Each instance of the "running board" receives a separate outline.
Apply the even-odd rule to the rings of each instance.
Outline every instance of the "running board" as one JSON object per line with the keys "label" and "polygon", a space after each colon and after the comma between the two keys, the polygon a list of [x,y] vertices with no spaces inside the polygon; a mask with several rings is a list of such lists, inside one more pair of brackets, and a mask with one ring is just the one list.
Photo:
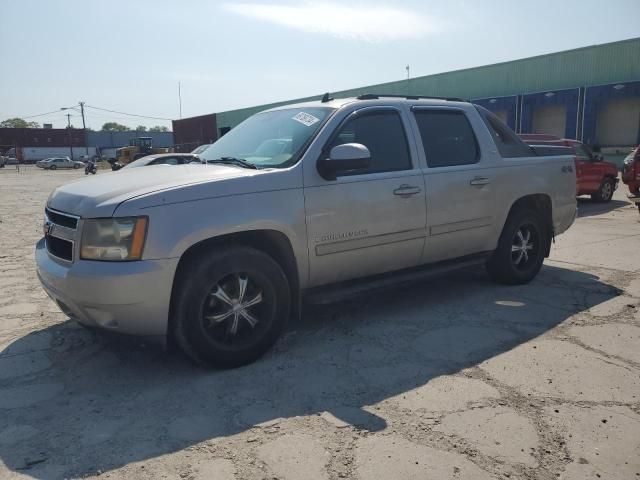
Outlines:
{"label": "running board", "polygon": [[337,283],[332,285],[316,287],[303,292],[304,303],[314,305],[323,305],[348,300],[355,297],[390,288],[397,288],[403,285],[420,282],[458,270],[484,265],[492,252],[463,257],[459,259],[449,260],[420,267],[416,267],[366,278]]}

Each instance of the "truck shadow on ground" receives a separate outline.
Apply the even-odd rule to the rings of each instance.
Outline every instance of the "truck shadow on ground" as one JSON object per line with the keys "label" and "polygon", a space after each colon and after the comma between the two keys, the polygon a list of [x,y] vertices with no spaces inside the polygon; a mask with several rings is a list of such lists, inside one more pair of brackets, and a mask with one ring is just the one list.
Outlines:
{"label": "truck shadow on ground", "polygon": [[632,206],[631,202],[623,200],[617,200],[613,199],[608,202],[598,202],[585,197],[581,197],[577,199],[578,201],[578,218],[604,214],[617,209],[623,208],[628,206]]}
{"label": "truck shadow on ground", "polygon": [[229,371],[208,371],[191,365],[181,355],[110,339],[88,331],[68,321],[19,338],[0,354],[0,458],[8,468],[36,478],[80,477],[178,451],[200,442],[244,432],[264,422],[327,412],[359,428],[380,432],[387,421],[364,408],[427,384],[431,379],[476,365],[547,332],[573,315],[618,295],[619,291],[591,274],[545,266],[537,279],[529,286],[505,287],[490,284],[482,270],[461,271],[442,278],[327,307],[306,310],[302,324],[292,327],[271,353],[252,365]]}

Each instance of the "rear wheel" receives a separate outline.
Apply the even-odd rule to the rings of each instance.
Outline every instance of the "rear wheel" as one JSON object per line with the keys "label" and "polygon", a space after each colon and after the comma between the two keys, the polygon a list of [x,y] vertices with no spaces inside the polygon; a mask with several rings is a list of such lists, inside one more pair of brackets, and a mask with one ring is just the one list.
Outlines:
{"label": "rear wheel", "polygon": [[600,187],[596,193],[592,195],[592,199],[599,202],[607,202],[611,200],[615,189],[615,184],[613,180],[609,178],[605,178],[602,183]]}
{"label": "rear wheel", "polygon": [[182,350],[198,363],[221,367],[235,367],[252,362],[265,353],[275,342],[284,328],[290,312],[290,290],[286,276],[277,262],[263,252],[247,247],[224,248],[189,261],[182,269],[183,274],[177,280],[173,322],[175,339]]}
{"label": "rear wheel", "polygon": [[57,168],[57,166],[56,165],[52,165],[48,168],[51,170],[56,170]]}
{"label": "rear wheel", "polygon": [[487,263],[487,270],[492,279],[497,282],[511,285],[528,283],[536,276],[542,265],[549,240],[549,234],[539,214],[531,210],[521,210],[510,214],[499,240],[497,248]]}

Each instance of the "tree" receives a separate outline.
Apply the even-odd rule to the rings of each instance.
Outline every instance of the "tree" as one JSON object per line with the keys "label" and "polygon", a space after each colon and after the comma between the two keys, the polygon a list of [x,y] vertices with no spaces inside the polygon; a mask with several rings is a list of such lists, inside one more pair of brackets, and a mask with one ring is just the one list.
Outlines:
{"label": "tree", "polygon": [[127,126],[120,124],[116,122],[108,122],[103,125],[101,130],[104,131],[114,131],[118,132],[122,131],[126,131],[131,130]]}
{"label": "tree", "polygon": [[142,125],[140,125],[135,128],[136,131],[146,132],[147,131],[147,127]]}
{"label": "tree", "polygon": [[15,117],[17,118],[11,118],[0,122],[0,128],[38,128],[41,126],[36,122],[28,122],[21,118]]}
{"label": "tree", "polygon": [[148,131],[151,132],[167,132],[169,131],[167,127],[165,126],[152,126],[154,127],[150,127]]}

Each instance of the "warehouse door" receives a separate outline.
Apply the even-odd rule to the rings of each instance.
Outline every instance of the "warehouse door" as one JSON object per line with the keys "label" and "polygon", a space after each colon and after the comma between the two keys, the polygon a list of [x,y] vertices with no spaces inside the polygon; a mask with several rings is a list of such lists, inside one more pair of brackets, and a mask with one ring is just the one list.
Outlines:
{"label": "warehouse door", "polygon": [[532,133],[541,134],[551,134],[563,138],[565,137],[566,117],[566,105],[553,105],[549,106],[537,107],[533,112],[533,119],[532,123],[533,129]]}
{"label": "warehouse door", "polygon": [[635,146],[637,141],[640,128],[640,97],[630,97],[632,98],[618,99],[609,102],[599,111],[596,122],[596,140],[599,145],[604,146]]}

